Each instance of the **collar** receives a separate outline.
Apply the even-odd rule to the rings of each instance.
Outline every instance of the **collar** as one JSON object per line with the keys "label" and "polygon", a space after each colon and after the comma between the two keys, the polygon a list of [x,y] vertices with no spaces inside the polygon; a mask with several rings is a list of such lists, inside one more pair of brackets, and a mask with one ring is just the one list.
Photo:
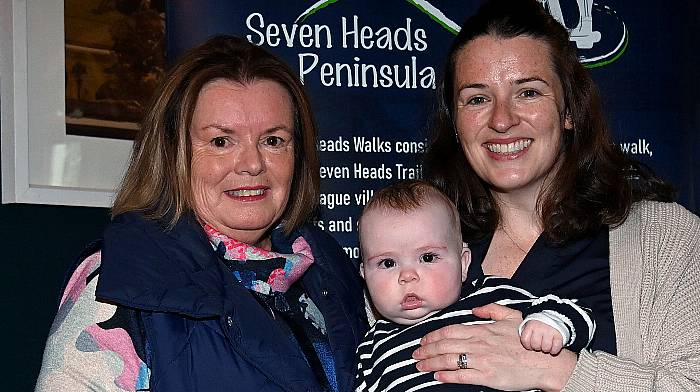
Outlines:
{"label": "collar", "polygon": [[235,281],[228,270],[219,261],[201,227],[191,213],[184,215],[171,230],[166,230],[160,221],[145,218],[141,213],[130,212],[116,217],[105,230],[100,273],[96,293],[99,299],[138,309],[181,313],[193,317],[210,317],[224,314],[224,293],[227,288],[244,291],[243,287]]}
{"label": "collar", "polygon": [[282,252],[270,251],[247,244],[224,235],[209,225],[204,223],[203,228],[211,244],[216,252],[233,272],[236,279],[249,289],[268,296],[274,292],[283,293],[304,274],[314,261],[310,246],[302,236],[294,235],[293,243],[289,244],[290,239],[280,235],[281,227],[274,228],[272,238],[272,248],[282,250]]}

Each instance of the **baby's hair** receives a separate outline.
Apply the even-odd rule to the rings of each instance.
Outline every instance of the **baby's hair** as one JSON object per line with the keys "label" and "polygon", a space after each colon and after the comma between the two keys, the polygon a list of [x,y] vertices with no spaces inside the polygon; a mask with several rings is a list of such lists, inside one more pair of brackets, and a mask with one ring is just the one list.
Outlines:
{"label": "baby's hair", "polygon": [[375,210],[392,211],[390,210],[400,211],[406,213],[416,210],[432,202],[442,203],[444,207],[448,209],[453,219],[453,228],[458,237],[461,239],[461,226],[459,213],[454,203],[441,191],[427,181],[414,179],[412,180],[404,180],[396,182],[376,192],[365,206],[360,217],[360,222],[364,215],[370,211]]}

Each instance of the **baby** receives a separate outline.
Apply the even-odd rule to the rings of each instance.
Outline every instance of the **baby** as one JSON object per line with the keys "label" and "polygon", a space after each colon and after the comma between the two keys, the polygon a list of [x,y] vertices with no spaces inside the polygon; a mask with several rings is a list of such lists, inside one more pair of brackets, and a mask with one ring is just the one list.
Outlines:
{"label": "baby", "polygon": [[[436,188],[424,181],[411,180],[396,183],[376,193],[365,207],[359,222],[359,236],[362,255],[361,273],[366,282],[373,306],[381,316],[367,334],[358,348],[358,366],[356,376],[356,391],[374,390],[378,391],[437,390],[470,390],[467,385],[443,384],[435,380],[432,373],[419,373],[411,356],[424,334],[451,324],[469,324],[489,322],[473,315],[470,309],[492,303],[498,303],[521,311],[524,318],[519,330],[521,342],[526,349],[540,351],[556,355],[564,346],[577,352],[588,345],[593,336],[595,325],[590,313],[572,302],[552,295],[538,298],[523,289],[511,285],[508,279],[479,274],[474,280],[463,286],[471,259],[471,254],[466,244],[462,242],[459,216],[454,204]],[[458,354],[454,369],[468,369],[467,354]]]}

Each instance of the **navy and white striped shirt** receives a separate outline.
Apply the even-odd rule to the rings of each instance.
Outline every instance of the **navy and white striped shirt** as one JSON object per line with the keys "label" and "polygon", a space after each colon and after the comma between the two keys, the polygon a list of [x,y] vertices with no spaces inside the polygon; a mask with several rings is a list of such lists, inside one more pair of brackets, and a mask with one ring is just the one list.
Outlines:
{"label": "navy and white striped shirt", "polygon": [[537,298],[526,290],[513,286],[510,280],[505,278],[487,276],[473,281],[474,291],[453,304],[422,321],[412,325],[402,325],[386,320],[378,320],[368,332],[358,348],[358,365],[355,383],[356,391],[398,391],[403,392],[420,391],[478,391],[493,390],[485,387],[456,384],[444,384],[435,380],[432,372],[420,372],[415,368],[416,361],[410,355],[420,346],[420,339],[428,333],[448,325],[457,324],[469,325],[488,323],[493,321],[481,319],[473,315],[471,309],[492,303],[497,303],[521,311],[525,320],[536,319],[553,326],[563,332],[565,348],[577,352],[589,345],[595,330],[595,324],[589,311],[577,305],[571,300],[561,299],[553,295]]}

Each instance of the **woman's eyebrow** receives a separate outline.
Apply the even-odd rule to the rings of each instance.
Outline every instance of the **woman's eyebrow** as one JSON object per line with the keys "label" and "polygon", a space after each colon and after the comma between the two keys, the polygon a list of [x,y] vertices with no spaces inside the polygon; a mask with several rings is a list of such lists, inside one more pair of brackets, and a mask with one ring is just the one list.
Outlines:
{"label": "woman's eyebrow", "polygon": [[265,130],[265,133],[273,133],[277,131],[287,131],[291,132],[292,130],[289,126],[281,124],[282,125],[279,125],[273,126]]}
{"label": "woman's eyebrow", "polygon": [[225,133],[234,133],[234,129],[230,127],[217,123],[211,123],[202,127],[202,129],[213,129],[221,131]]}
{"label": "woman's eyebrow", "polygon": [[[219,130],[225,133],[235,133],[235,128],[217,123],[212,123],[203,127],[202,129],[214,129]],[[263,133],[273,133],[277,131],[291,131],[287,125],[279,124],[281,125],[276,125],[272,126],[267,129],[265,129]]]}
{"label": "woman's eyebrow", "polygon": [[549,83],[543,79],[539,77],[535,76],[531,77],[530,77],[519,79],[517,79],[514,84],[522,84],[530,82],[541,82],[549,86]]}
{"label": "woman's eyebrow", "polygon": [[470,83],[468,84],[464,84],[460,86],[459,87],[457,91],[460,91],[464,89],[471,88],[479,89],[483,89],[487,88],[487,85],[482,83]]}

